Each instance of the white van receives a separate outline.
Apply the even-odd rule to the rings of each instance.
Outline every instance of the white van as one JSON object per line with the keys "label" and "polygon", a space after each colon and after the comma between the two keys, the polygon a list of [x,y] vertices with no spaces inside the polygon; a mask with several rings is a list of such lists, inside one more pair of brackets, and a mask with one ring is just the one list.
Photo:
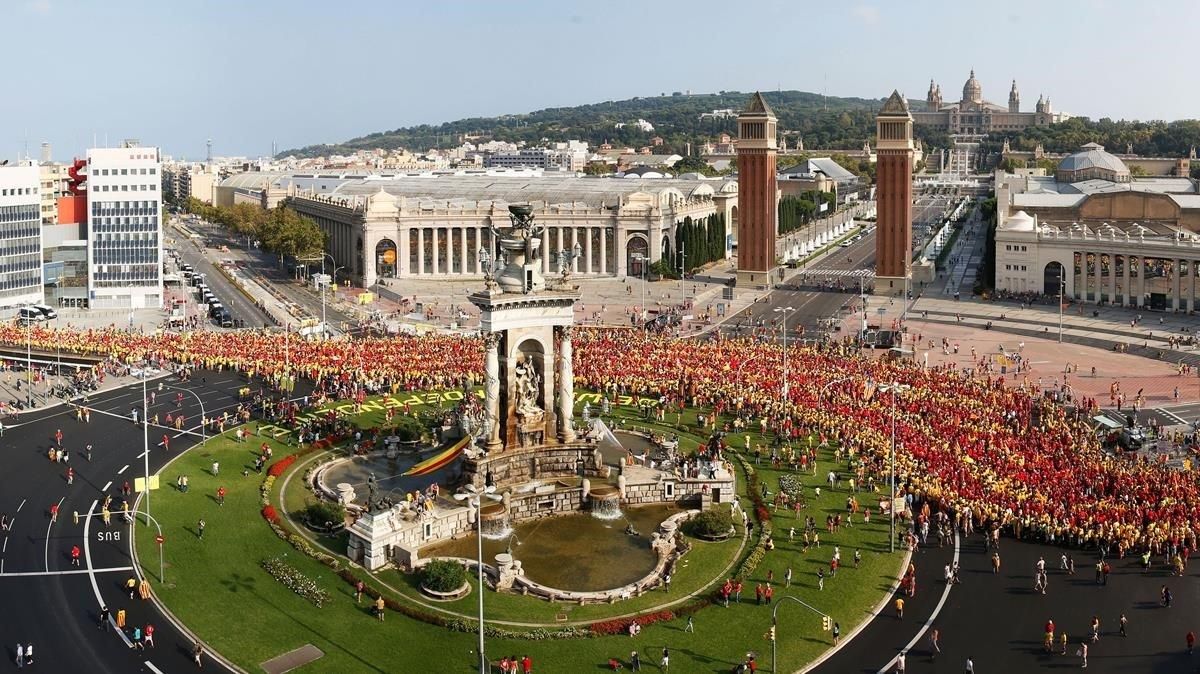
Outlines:
{"label": "white van", "polygon": [[17,317],[19,321],[26,323],[42,322],[47,319],[41,312],[32,306],[28,307],[20,307]]}
{"label": "white van", "polygon": [[46,320],[55,319],[58,317],[56,311],[50,306],[42,304],[36,304],[31,307],[40,312]]}

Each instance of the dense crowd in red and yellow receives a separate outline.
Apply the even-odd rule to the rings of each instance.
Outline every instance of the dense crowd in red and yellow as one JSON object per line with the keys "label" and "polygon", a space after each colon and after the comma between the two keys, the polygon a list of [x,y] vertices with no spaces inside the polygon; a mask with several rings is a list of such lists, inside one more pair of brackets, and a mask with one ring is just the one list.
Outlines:
{"label": "dense crowd in red and yellow", "polygon": [[[840,443],[859,458],[883,485],[891,443],[893,394],[899,481],[908,492],[931,497],[960,512],[970,507],[976,521],[1020,522],[1026,531],[1038,531],[1057,540],[1092,545],[1102,540],[1128,549],[1158,546],[1171,540],[1195,550],[1194,522],[1200,524],[1200,487],[1191,473],[1102,451],[1090,428],[1028,390],[1004,385],[1000,378],[969,377],[949,369],[925,369],[914,363],[863,358],[842,345],[789,348],[787,362],[788,395],[783,399],[784,363],[780,346],[744,340],[686,341],[646,335],[633,330],[578,330],[575,339],[574,366],[577,387],[660,396],[677,403],[713,408],[793,439],[824,436]],[[53,352],[56,348],[132,362],[148,358],[207,368],[223,367],[269,377],[287,371],[311,378],[342,372],[364,380],[388,380],[409,388],[446,388],[482,382],[483,346],[478,338],[432,336],[310,342],[293,335],[248,331],[145,335],[112,329],[76,331],[37,326],[30,330],[10,324],[0,327],[0,343],[25,346],[27,333],[34,349]]]}

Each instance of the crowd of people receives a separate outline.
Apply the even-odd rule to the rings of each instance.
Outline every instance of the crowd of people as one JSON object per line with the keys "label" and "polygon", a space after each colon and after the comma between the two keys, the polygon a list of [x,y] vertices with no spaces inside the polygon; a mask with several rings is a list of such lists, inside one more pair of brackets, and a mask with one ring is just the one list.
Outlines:
{"label": "crowd of people", "polygon": [[864,358],[850,344],[830,343],[818,348],[789,348],[785,399],[783,353],[778,345],[736,340],[686,342],[612,330],[584,332],[576,342],[575,385],[618,393],[659,396],[670,403],[710,407],[794,442],[818,438],[839,443],[856,466],[857,484],[886,485],[894,403],[898,485],[917,500],[930,500],[981,527],[996,524],[1017,535],[1077,546],[1105,547],[1120,555],[1132,548],[1167,555],[1180,548],[1196,549],[1194,522],[1200,514],[1200,489],[1194,476],[1151,462],[1103,452],[1084,415],[1071,414],[1041,397],[1032,387],[1006,386],[1003,376],[967,376],[953,369],[925,368],[916,363]]}
{"label": "crowd of people", "polygon": [[[1182,548],[1196,550],[1195,522],[1200,522],[1200,488],[1192,474],[1102,450],[1084,415],[1073,415],[1044,398],[1033,387],[1005,386],[1005,377],[986,373],[972,376],[950,369],[921,367],[918,363],[862,357],[849,342],[789,348],[786,369],[780,345],[741,339],[686,341],[621,329],[580,330],[575,340],[574,385],[616,395],[649,395],[673,413],[685,405],[713,409],[704,419],[713,430],[752,428],[799,447],[818,440],[843,447],[849,477],[862,488],[885,489],[894,413],[898,485],[916,501],[930,500],[978,527],[997,525],[1018,535],[1079,546],[1112,548],[1118,555],[1133,549],[1169,555]],[[142,334],[112,329],[77,330],[0,325],[0,343],[24,346],[27,338],[34,349],[99,355],[113,362],[149,361],[205,369],[233,369],[266,379],[294,376],[313,380],[321,390],[362,396],[364,386],[372,390],[450,389],[479,384],[483,379],[483,346],[477,337],[435,336],[308,341],[294,335],[257,331]]]}

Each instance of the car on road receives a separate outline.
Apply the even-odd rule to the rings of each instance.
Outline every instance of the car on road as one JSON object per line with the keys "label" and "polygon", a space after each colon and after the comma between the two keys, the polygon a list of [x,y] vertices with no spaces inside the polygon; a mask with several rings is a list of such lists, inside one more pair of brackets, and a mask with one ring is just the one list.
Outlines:
{"label": "car on road", "polygon": [[27,324],[41,322],[46,320],[46,317],[39,311],[31,306],[29,307],[21,307],[18,312],[17,319],[21,322]]}
{"label": "car on road", "polygon": [[46,320],[57,319],[58,316],[55,310],[50,306],[43,304],[36,304],[31,307],[40,312]]}

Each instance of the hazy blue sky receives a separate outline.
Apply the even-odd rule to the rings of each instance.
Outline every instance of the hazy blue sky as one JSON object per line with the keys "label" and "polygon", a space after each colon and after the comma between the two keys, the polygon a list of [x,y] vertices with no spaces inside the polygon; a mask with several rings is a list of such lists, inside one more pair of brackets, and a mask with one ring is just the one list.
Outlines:
{"label": "hazy blue sky", "polygon": [[986,98],[1004,104],[1011,79],[1017,79],[1024,109],[1031,109],[1040,92],[1051,95],[1056,109],[1096,117],[1163,119],[1196,117],[1200,104],[1195,62],[1188,59],[1188,36],[1200,17],[1200,3],[1152,1],[882,2],[810,3],[801,1],[617,0],[594,2],[495,0],[472,2],[264,0],[0,0],[4,45],[4,96],[0,100],[0,157],[12,157],[50,140],[57,160],[84,151],[95,133],[101,143],[133,136],[176,156],[203,157],[205,138],[213,138],[215,154],[266,155],[274,140],[281,149],[417,124],[686,90],[702,92],[783,88],[882,98],[896,87],[912,98],[923,98],[931,77],[941,83],[946,100],[957,99],[970,68],[975,68]]}

